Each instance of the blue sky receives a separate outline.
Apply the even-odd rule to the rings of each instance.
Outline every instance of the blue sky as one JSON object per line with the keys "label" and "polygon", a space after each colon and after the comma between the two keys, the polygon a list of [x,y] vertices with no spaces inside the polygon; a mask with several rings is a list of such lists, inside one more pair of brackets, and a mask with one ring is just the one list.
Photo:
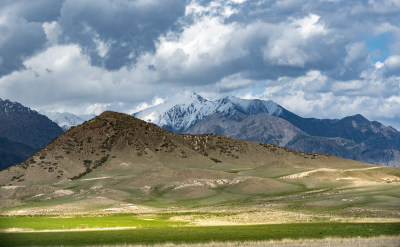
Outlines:
{"label": "blue sky", "polygon": [[400,1],[396,0],[317,0],[313,1],[299,0],[118,0],[1,0],[0,5],[0,97],[20,102],[35,109],[58,111],[67,111],[78,114],[99,113],[107,109],[131,113],[171,98],[183,91],[194,91],[209,99],[233,95],[246,98],[256,98],[272,100],[301,116],[323,118],[339,118],[360,113],[370,119],[400,128]]}
{"label": "blue sky", "polygon": [[373,63],[379,62],[383,62],[386,60],[390,53],[388,45],[389,39],[391,35],[391,33],[383,33],[383,34],[367,38],[365,41],[368,51],[371,57],[370,61]]}

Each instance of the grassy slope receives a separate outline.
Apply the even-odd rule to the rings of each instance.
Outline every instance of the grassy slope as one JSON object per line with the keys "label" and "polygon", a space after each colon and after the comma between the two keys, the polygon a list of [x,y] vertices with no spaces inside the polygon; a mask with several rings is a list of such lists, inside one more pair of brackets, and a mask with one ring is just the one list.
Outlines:
{"label": "grassy slope", "polygon": [[[318,216],[400,218],[400,188],[397,183],[376,182],[398,170],[385,167],[369,170],[361,170],[343,171],[358,168],[329,165],[336,172],[316,172],[306,177],[295,179],[283,179],[278,177],[312,170],[315,168],[295,164],[283,165],[282,174],[277,174],[280,164],[270,166],[262,165],[247,165],[220,163],[201,169],[190,169],[182,167],[175,167],[161,166],[154,168],[144,164],[137,164],[121,165],[124,161],[117,158],[108,162],[106,166],[99,167],[89,174],[79,179],[54,185],[55,189],[40,196],[31,196],[40,193],[35,191],[27,198],[28,204],[3,210],[4,213],[32,208],[40,214],[46,214],[47,208],[51,214],[76,213],[85,214],[105,212],[108,208],[120,208],[125,204],[143,205],[153,208],[157,211],[165,211],[172,207],[177,207],[181,210],[206,211],[210,212],[215,211],[220,207],[229,207],[233,211],[240,210],[245,211],[256,205],[262,208],[264,204],[273,209],[290,212],[301,212]],[[244,180],[241,184],[219,185],[214,187],[206,186],[190,186],[179,189],[173,186],[199,181],[208,180],[215,181],[222,178],[232,181],[238,178]],[[69,190],[72,194],[63,195],[54,193],[54,190]],[[351,177],[357,178],[353,180],[341,180],[340,177]],[[147,191],[142,190],[144,185],[153,186]],[[132,210],[122,212],[136,212]],[[364,165],[359,169],[365,169]],[[64,209],[58,211],[58,207]]]}

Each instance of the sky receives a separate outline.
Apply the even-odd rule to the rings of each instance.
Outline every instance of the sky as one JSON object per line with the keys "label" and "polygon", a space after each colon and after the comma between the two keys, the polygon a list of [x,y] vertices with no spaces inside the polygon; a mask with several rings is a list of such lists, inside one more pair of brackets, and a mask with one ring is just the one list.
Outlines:
{"label": "sky", "polygon": [[246,98],[272,100],[300,116],[322,118],[339,118],[360,113],[371,120],[376,120],[400,129],[400,0],[259,0],[56,0],[0,0],[0,98],[19,102],[34,109],[82,114],[99,113],[109,110],[131,113],[168,100],[183,92],[196,92],[206,98],[215,99],[230,95]]}

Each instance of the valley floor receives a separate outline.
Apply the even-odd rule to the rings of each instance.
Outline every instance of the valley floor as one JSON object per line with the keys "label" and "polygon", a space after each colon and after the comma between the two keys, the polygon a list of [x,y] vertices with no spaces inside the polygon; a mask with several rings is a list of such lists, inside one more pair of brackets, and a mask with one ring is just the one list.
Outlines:
{"label": "valley floor", "polygon": [[306,246],[400,246],[400,222],[370,223],[330,222],[321,222],[244,225],[237,224],[231,225],[215,225],[199,226],[193,219],[216,217],[227,217],[226,213],[187,212],[180,214],[176,213],[124,215],[70,216],[0,216],[0,246],[90,246],[138,246],[142,245],[171,246],[177,244],[181,246]]}

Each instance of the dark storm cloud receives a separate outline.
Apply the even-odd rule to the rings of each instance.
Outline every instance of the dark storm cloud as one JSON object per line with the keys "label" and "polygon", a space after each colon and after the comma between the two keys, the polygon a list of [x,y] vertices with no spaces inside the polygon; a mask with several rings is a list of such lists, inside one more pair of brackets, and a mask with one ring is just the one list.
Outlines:
{"label": "dark storm cloud", "polygon": [[43,47],[46,42],[46,37],[41,25],[37,23],[28,23],[23,20],[17,20],[16,22],[5,25],[0,26],[0,38],[1,42],[0,49],[0,77],[4,75],[8,74],[15,70],[18,70],[24,68],[23,63],[24,59],[33,55],[37,51],[43,48]]}
{"label": "dark storm cloud", "polygon": [[35,1],[27,0],[23,1],[3,0],[0,4],[0,16],[4,19],[0,23],[0,76],[8,74],[15,70],[24,69],[23,61],[46,47],[46,36],[41,24],[48,22],[57,21],[61,31],[60,39],[64,44],[73,43],[79,44],[84,52],[91,57],[91,64],[113,70],[118,69],[126,65],[132,65],[142,53],[154,50],[158,36],[174,27],[174,23],[184,14],[185,6],[185,0],[151,1],[130,1],[126,0],[116,1],[108,1],[104,0],[94,1],[60,0],[39,0]]}
{"label": "dark storm cloud", "polygon": [[47,41],[46,36],[43,30],[41,22],[50,21],[55,20],[58,16],[62,1],[51,0],[21,1],[3,0],[0,4],[0,77],[10,73],[15,70],[19,70],[24,68],[23,61],[44,48]]}
{"label": "dark storm cloud", "polygon": [[83,48],[84,52],[90,56],[93,65],[102,66],[110,70],[115,70],[127,65],[133,64],[139,56],[146,52],[153,51],[158,37],[165,32],[171,29],[178,18],[184,15],[185,7],[185,0],[147,1],[142,0],[134,1],[123,0],[119,1],[110,1],[106,0],[92,1],[69,0],[64,3],[62,8],[59,23],[63,31],[62,37],[65,43],[77,43]]}
{"label": "dark storm cloud", "polygon": [[17,1],[7,1],[10,3],[18,3],[19,5],[15,12],[15,15],[26,20],[28,22],[36,22],[40,23],[53,21],[58,19],[60,13],[60,9],[64,1],[65,0],[31,0]]}
{"label": "dark storm cloud", "polygon": [[[304,1],[300,0],[228,1],[212,1],[206,0],[196,1],[174,0],[162,1],[126,0],[112,1],[108,0],[88,1],[73,0],[57,1],[53,0],[19,1],[4,0],[0,4],[2,9],[8,8],[12,10],[8,21],[2,25],[3,42],[0,46],[2,66],[1,76],[14,70],[23,68],[22,60],[45,48],[45,36],[40,23],[56,21],[60,28],[59,41],[63,44],[78,43],[83,53],[89,56],[92,65],[115,71],[125,66],[134,66],[140,57],[147,52],[155,52],[159,37],[170,31],[178,38],[186,28],[209,17],[221,17],[228,7],[234,10],[231,14],[220,18],[221,24],[238,28],[243,30],[258,23],[265,23],[280,27],[276,29],[259,25],[257,32],[246,32],[245,42],[223,49],[243,49],[247,54],[228,60],[213,67],[200,67],[189,73],[170,77],[176,82],[183,81],[214,83],[231,74],[241,72],[251,79],[275,79],[281,76],[300,76],[310,70],[320,70],[330,77],[340,80],[358,79],[362,71],[371,66],[367,53],[360,43],[366,39],[375,36],[379,25],[387,22],[397,26],[399,7],[390,1],[382,1],[378,4],[372,1]],[[323,25],[326,33],[299,41],[299,36],[289,34],[296,31],[296,20],[306,19],[311,14],[319,17],[317,24]],[[204,10],[185,13],[185,7],[196,4]],[[212,58],[217,51],[210,51],[204,54]],[[234,41],[237,37],[221,37]],[[398,49],[397,46],[391,45],[392,50]],[[390,44],[398,42],[396,38]],[[199,78],[197,72],[204,75]],[[390,37],[398,37],[394,34]]]}

